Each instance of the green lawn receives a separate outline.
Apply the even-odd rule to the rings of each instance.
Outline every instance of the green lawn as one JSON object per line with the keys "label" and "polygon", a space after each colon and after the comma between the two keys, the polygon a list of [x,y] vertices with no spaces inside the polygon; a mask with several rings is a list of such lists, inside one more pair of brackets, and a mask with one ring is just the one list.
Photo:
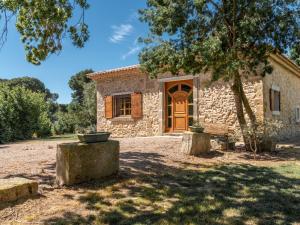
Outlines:
{"label": "green lawn", "polygon": [[295,162],[273,167],[264,167],[242,164],[227,164],[216,166],[203,166],[185,165],[185,169],[181,169],[170,166],[163,166],[154,160],[146,163],[144,168],[134,167],[134,162],[122,171],[120,177],[105,183],[93,184],[88,193],[83,193],[79,200],[88,209],[96,211],[96,215],[86,217],[72,213],[66,213],[64,218],[53,218],[48,221],[57,224],[131,224],[159,224],[163,225],[200,224],[259,224],[263,225],[272,224],[300,224],[300,165]]}

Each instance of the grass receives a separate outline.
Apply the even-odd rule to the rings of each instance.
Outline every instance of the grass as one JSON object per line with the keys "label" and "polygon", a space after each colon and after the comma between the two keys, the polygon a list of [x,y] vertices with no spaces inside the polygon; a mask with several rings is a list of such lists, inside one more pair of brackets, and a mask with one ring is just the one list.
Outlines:
{"label": "grass", "polygon": [[[79,200],[88,209],[95,213],[91,216],[85,217],[72,213],[66,213],[64,217],[50,219],[45,223],[62,224],[81,224],[152,225],[186,225],[213,224],[219,225],[228,224],[262,224],[266,225],[270,224],[300,224],[300,164],[292,163],[270,167],[262,167],[244,164],[203,165],[198,167],[188,165],[184,168],[177,168],[161,164],[158,160],[147,161],[146,155],[145,158],[131,157],[134,159],[131,165],[123,169],[120,177],[110,180],[105,183],[93,184],[87,193],[82,194]],[[145,160],[150,169],[141,168],[135,163],[139,160]]]}

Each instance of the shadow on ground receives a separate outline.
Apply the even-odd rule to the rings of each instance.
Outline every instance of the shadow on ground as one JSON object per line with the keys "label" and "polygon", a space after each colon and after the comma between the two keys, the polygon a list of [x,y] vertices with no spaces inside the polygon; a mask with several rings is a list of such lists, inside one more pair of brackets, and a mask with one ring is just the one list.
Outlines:
{"label": "shadow on ground", "polygon": [[6,178],[20,177],[32,180],[35,180],[39,182],[39,185],[48,186],[53,186],[55,182],[55,175],[56,163],[47,163],[49,164],[45,164],[41,170],[37,172],[33,173],[20,173],[8,175],[5,177],[3,178],[8,179]]}
{"label": "shadow on ground", "polygon": [[[215,166],[196,165],[186,163],[180,168],[164,164],[164,156],[153,153],[127,152],[121,154],[121,170],[119,176],[103,183],[97,182],[83,185],[86,191],[77,200],[82,204],[92,213],[88,216],[84,216],[79,213],[67,212],[61,217],[54,217],[47,220],[43,224],[114,224],[118,225],[147,224],[255,224],[290,224],[300,222],[300,167],[296,165],[275,168],[259,167],[243,164],[226,164]],[[293,170],[297,170],[293,175],[289,175]],[[66,196],[67,199],[73,196]]]}
{"label": "shadow on ground", "polygon": [[[300,146],[299,148],[295,147],[296,148],[282,149],[277,149],[276,151],[268,152],[257,154],[257,156],[256,160],[259,161],[271,161],[275,162],[291,160],[296,161],[300,161]],[[239,158],[241,159],[250,160],[254,160],[253,154],[250,152],[244,152],[244,154],[240,154]]]}

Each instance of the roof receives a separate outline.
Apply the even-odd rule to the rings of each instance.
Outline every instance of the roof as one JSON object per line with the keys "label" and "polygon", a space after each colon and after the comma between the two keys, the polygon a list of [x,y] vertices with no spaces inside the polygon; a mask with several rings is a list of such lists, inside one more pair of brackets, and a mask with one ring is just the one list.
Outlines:
{"label": "roof", "polygon": [[[91,73],[87,75],[90,79],[97,80],[102,79],[108,77],[112,77],[121,75],[136,74],[142,74],[142,71],[140,70],[140,66],[141,65],[138,64],[134,65],[123,67],[107,70]],[[274,61],[290,71],[300,78],[300,67],[297,65],[291,60],[286,56],[279,54],[274,54],[270,56],[270,59]]]}
{"label": "roof", "polygon": [[286,56],[281,54],[271,55],[270,58],[272,60],[279,64],[293,73],[297,76],[300,77],[300,67],[294,62]]}
{"label": "roof", "polygon": [[141,65],[137,64],[135,65],[134,65],[123,67],[107,70],[91,73],[87,75],[90,79],[96,80],[99,79],[105,75],[116,75],[123,74],[128,72],[139,71],[140,73],[140,66]]}

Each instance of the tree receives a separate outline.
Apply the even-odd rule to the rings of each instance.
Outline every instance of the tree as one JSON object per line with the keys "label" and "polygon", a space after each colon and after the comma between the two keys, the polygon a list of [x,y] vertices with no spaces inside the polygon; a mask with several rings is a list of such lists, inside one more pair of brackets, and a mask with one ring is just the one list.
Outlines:
{"label": "tree", "polygon": [[90,69],[86,69],[86,70],[81,71],[74,75],[73,75],[69,81],[69,87],[73,90],[72,97],[72,102],[76,102],[80,104],[82,104],[84,99],[84,86],[88,83],[92,82],[92,80],[86,76],[87,74],[91,73],[95,72],[94,71]]}
{"label": "tree", "polygon": [[248,76],[264,76],[272,72],[268,59],[271,54],[293,54],[294,59],[299,58],[300,52],[300,2],[296,0],[285,1],[281,0],[236,0],[232,1],[220,0],[147,0],[147,8],[140,10],[141,21],[148,23],[150,31],[149,37],[142,39],[147,45],[140,54],[141,67],[153,77],[168,71],[175,75],[181,71],[188,73],[196,74],[211,71],[213,81],[221,79],[225,81],[230,81],[236,108],[238,121],[240,126],[247,149],[255,138],[247,134],[248,126],[245,117],[245,112],[249,116],[251,123],[251,129],[255,131],[256,127],[256,118],[243,90],[242,79]]}
{"label": "tree", "polygon": [[[45,60],[48,55],[59,52],[62,48],[62,40],[68,33],[74,45],[81,48],[89,38],[89,33],[87,24],[85,22],[85,11],[90,7],[86,0],[16,0],[0,1],[0,20],[3,24],[3,29],[1,34],[0,32],[0,45],[4,44],[7,38],[8,28],[8,24],[11,19],[15,17],[16,19],[16,28],[21,35],[21,39],[24,44],[27,60],[32,63],[38,65]],[[78,20],[75,24],[71,24],[71,19],[78,10],[81,12]]]}
{"label": "tree", "polygon": [[300,45],[297,46],[292,49],[291,48],[290,56],[291,54],[291,59],[298,65],[300,66],[300,57],[298,53],[300,50]]}
{"label": "tree", "polygon": [[6,83],[9,87],[13,87],[20,86],[30,90],[33,92],[40,93],[44,93],[45,95],[46,100],[50,100],[54,102],[59,98],[57,97],[59,97],[57,93],[51,93],[49,89],[46,88],[44,83],[38,79],[37,78],[29,77],[20,77],[18,78],[12,78],[14,79],[0,81]]}
{"label": "tree", "polygon": [[27,139],[32,137],[35,132],[39,136],[45,136],[50,135],[51,129],[51,122],[49,116],[48,111],[49,104],[45,100],[45,94],[41,93],[35,93],[30,90],[20,86],[10,87],[4,83],[0,83],[0,143],[5,142],[17,140]]}
{"label": "tree", "polygon": [[77,132],[82,132],[88,130],[92,131],[95,130],[96,124],[96,86],[94,82],[85,75],[94,72],[90,69],[85,70],[81,71],[71,77],[69,81],[69,87],[73,90],[71,103],[67,105],[60,105],[57,113],[56,114],[56,119],[54,125],[54,133],[59,134]]}
{"label": "tree", "polygon": [[73,115],[73,116],[75,123],[75,130],[78,132],[83,132],[87,130],[94,131],[96,127],[97,118],[96,116],[97,112],[96,107],[96,86],[94,82],[89,82],[83,85],[83,93],[82,102],[72,101],[69,106],[68,109],[69,114]]}

